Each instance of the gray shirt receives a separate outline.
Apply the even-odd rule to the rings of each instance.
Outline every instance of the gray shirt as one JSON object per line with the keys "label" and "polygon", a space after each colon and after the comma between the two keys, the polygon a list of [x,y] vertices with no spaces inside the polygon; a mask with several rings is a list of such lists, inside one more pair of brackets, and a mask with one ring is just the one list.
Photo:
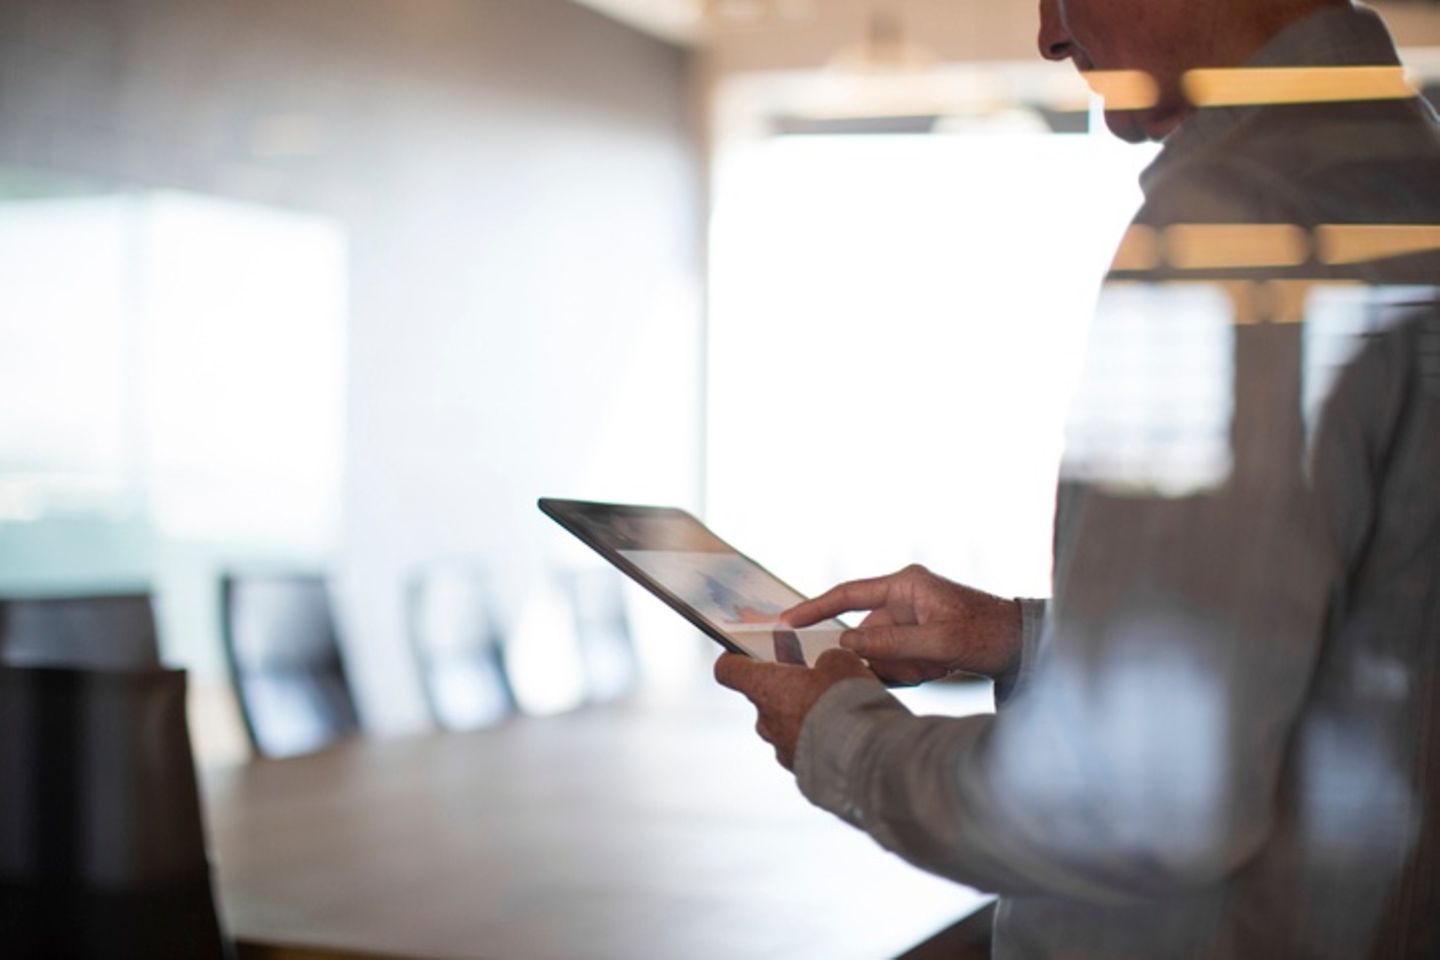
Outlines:
{"label": "gray shirt", "polygon": [[[1147,200],[1120,255],[1103,296],[1086,380],[1103,388],[1098,401],[1081,398],[1058,502],[1053,599],[1025,602],[1022,671],[999,686],[999,713],[959,719],[914,717],[875,681],[850,680],[828,691],[805,721],[795,767],[802,792],[919,867],[1003,896],[994,932],[996,957],[1440,955],[1440,766],[1433,755],[1440,726],[1440,312],[1432,302],[1440,271],[1432,227],[1440,222],[1440,144],[1433,113],[1414,99],[1201,110],[1174,133],[1143,181]],[[1362,9],[1336,8],[1314,15],[1275,38],[1251,66],[1396,66],[1399,61],[1380,20]],[[1102,416],[1139,369],[1138,422]]]}

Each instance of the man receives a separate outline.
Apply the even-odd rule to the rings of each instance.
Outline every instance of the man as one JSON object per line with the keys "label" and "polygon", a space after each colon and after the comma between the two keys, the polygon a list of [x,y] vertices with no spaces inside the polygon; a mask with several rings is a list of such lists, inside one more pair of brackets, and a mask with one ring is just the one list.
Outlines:
{"label": "man", "polygon": [[[757,704],[760,730],[808,797],[923,868],[1002,895],[995,923],[995,956],[1440,956],[1440,374],[1440,137],[1433,113],[1403,84],[1394,47],[1377,16],[1344,0],[1042,0],[1040,52],[1087,70],[1147,75],[1149,96],[1106,113],[1111,130],[1126,140],[1164,139],[1166,148],[1142,180],[1147,199],[1111,269],[1061,474],[1053,596],[1048,602],[996,598],[913,567],[892,576],[844,584],[785,614],[797,628],[851,610],[869,614],[811,669],[721,657],[715,674]],[[913,717],[876,679],[911,685],[959,672],[995,678],[998,714],[956,719]]]}

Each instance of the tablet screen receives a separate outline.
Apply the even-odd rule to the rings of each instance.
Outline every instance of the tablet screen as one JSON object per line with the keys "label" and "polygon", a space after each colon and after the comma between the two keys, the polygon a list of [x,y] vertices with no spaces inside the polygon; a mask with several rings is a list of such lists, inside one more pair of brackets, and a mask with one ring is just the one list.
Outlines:
{"label": "tablet screen", "polygon": [[806,599],[771,573],[723,541],[690,514],[674,508],[591,503],[542,499],[540,508],[723,645],[763,660],[810,664],[825,650],[835,646],[846,625],[836,619],[799,631],[783,626],[777,618],[783,611]]}

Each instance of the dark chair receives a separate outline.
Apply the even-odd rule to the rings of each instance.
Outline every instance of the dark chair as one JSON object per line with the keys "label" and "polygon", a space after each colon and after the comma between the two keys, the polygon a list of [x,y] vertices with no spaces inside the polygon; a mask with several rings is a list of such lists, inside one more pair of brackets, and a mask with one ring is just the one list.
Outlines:
{"label": "dark chair", "polygon": [[503,634],[497,621],[483,570],[459,564],[435,564],[423,568],[412,577],[407,588],[407,615],[410,637],[418,662],[426,697],[436,722],[445,729],[460,730],[492,725],[513,714],[517,704],[505,667]]}
{"label": "dark chair", "polygon": [[916,947],[901,955],[897,960],[990,960],[993,930],[997,903],[992,901]]}
{"label": "dark chair", "polygon": [[123,595],[0,599],[0,665],[68,667],[95,669],[154,669],[160,665],[156,623],[150,595],[141,593]]}
{"label": "dark chair", "polygon": [[0,666],[0,920],[0,952],[9,960],[73,957],[118,960],[185,957],[218,960],[227,954],[215,907],[185,709],[185,674],[166,670],[98,671]]}
{"label": "dark chair", "polygon": [[632,692],[639,678],[639,668],[623,593],[623,580],[620,574],[608,567],[572,571],[565,579],[573,616],[583,671],[586,699],[591,702],[603,702],[616,699]]}
{"label": "dark chair", "polygon": [[358,716],[341,655],[326,581],[318,575],[230,574],[222,577],[222,628],[225,650],[247,732],[257,754],[267,757],[282,757],[315,751],[360,731]]}

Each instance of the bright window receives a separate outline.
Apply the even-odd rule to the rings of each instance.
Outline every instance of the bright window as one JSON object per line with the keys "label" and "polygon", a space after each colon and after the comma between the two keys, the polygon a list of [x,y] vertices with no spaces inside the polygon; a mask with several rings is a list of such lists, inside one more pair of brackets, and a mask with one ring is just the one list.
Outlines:
{"label": "bright window", "polygon": [[720,178],[713,232],[707,490],[709,516],[717,530],[810,593],[843,578],[884,573],[916,560],[956,579],[1012,594],[1046,595],[1048,588],[1053,498],[1067,404],[1077,382],[1087,330],[1102,275],[1139,197],[1136,176],[1153,154],[1100,136],[1018,133],[956,135],[779,137],[755,144],[725,164]]}

